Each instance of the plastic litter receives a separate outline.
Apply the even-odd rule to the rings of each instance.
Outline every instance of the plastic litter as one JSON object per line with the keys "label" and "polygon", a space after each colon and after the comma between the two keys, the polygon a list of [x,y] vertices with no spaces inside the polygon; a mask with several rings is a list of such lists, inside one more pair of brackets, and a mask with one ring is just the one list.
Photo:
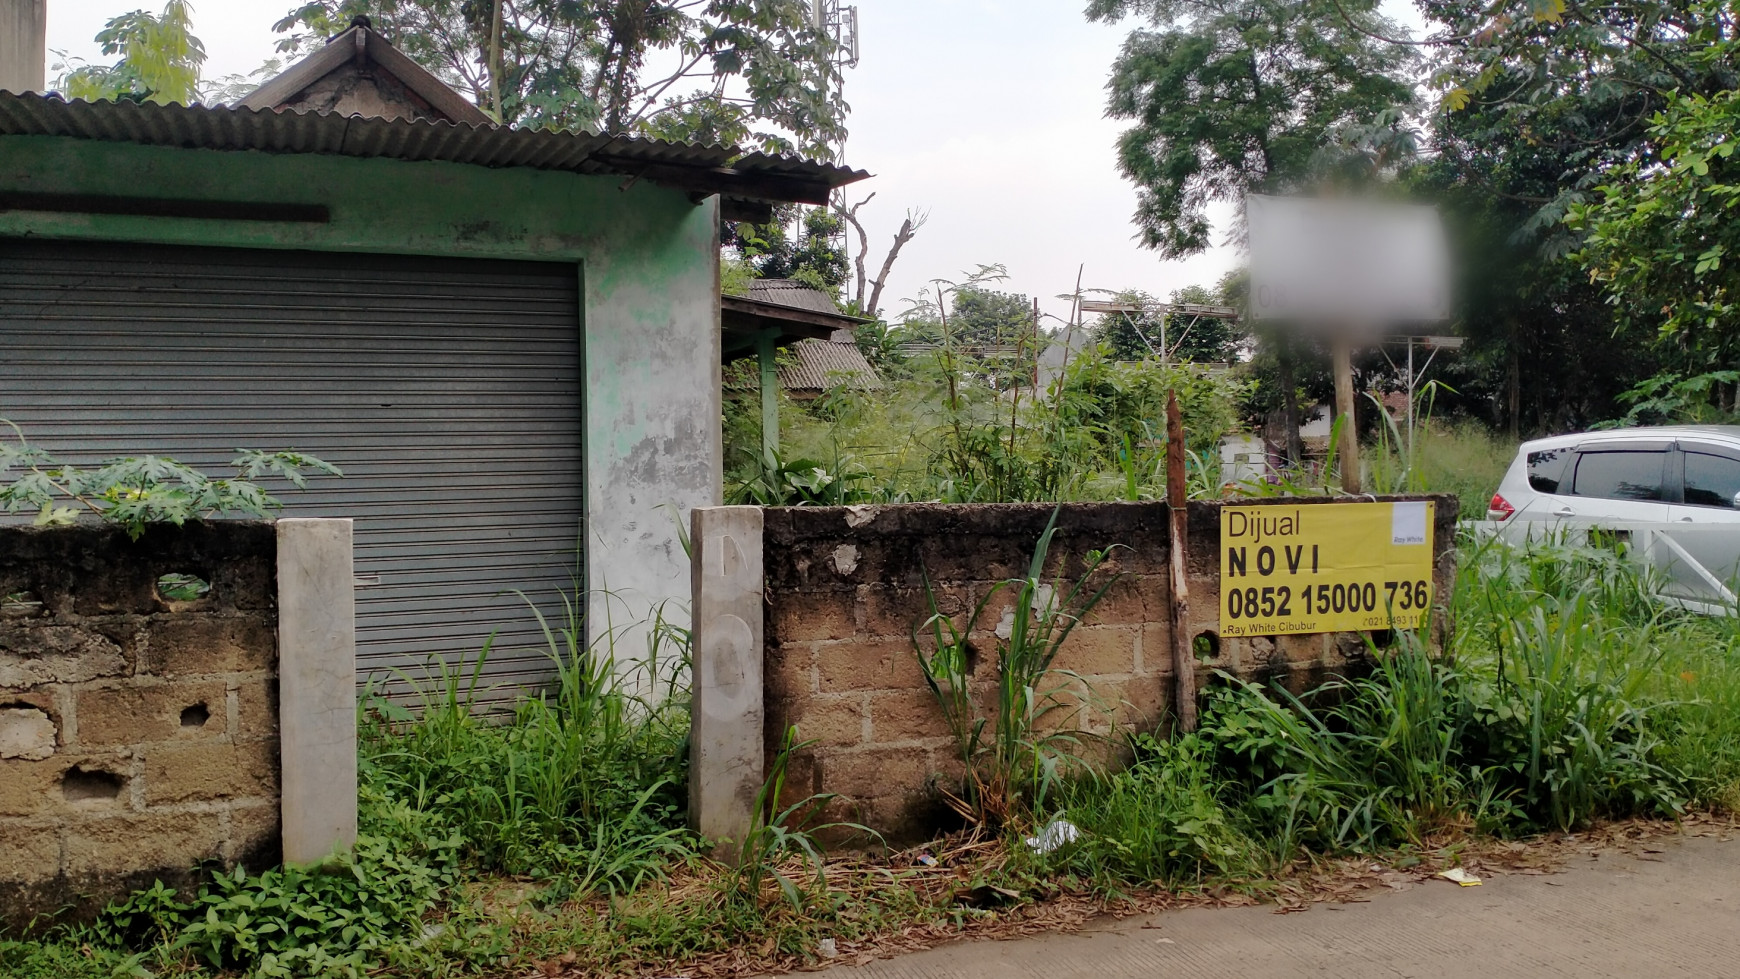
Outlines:
{"label": "plastic litter", "polygon": [[1451,868],[1444,871],[1438,872],[1435,876],[1454,882],[1463,887],[1482,885],[1482,880],[1460,868]]}
{"label": "plastic litter", "polygon": [[1068,843],[1075,842],[1080,836],[1080,831],[1074,824],[1060,817],[1051,821],[1034,837],[1027,838],[1025,842],[1035,852],[1041,854],[1049,853]]}
{"label": "plastic litter", "polygon": [[820,957],[831,959],[837,957],[838,953],[837,945],[835,939],[831,938],[824,938],[819,940],[817,950]]}
{"label": "plastic litter", "polygon": [[921,853],[916,858],[916,862],[927,867],[934,867],[938,865],[937,859],[929,853]]}

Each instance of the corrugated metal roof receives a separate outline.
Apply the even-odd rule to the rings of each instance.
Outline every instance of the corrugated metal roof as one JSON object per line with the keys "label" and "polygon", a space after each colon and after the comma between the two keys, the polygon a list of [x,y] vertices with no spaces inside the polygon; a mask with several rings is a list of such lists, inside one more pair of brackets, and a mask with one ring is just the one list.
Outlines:
{"label": "corrugated metal roof", "polygon": [[751,279],[749,285],[749,298],[785,306],[838,315],[840,311],[832,298],[820,291],[793,279]]}
{"label": "corrugated metal roof", "polygon": [[802,340],[787,348],[794,356],[778,369],[778,381],[783,389],[796,392],[820,392],[840,383],[866,390],[876,390],[882,388],[881,379],[854,342],[830,340]]}
{"label": "corrugated metal roof", "polygon": [[369,118],[303,111],[100,101],[63,100],[59,96],[0,92],[0,135],[46,135],[177,147],[339,155],[638,176],[663,184],[751,201],[805,201],[867,176],[867,172],[801,158],[743,153],[736,147],[679,143],[641,137],[456,124],[443,121]]}

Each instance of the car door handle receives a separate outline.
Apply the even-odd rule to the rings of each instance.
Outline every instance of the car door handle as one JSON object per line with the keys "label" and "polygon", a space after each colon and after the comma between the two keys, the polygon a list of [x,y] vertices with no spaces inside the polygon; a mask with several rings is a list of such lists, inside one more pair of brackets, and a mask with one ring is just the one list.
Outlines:
{"label": "car door handle", "polygon": [[1574,510],[1566,505],[1552,512],[1554,516],[1565,517],[1574,516]]}
{"label": "car door handle", "polygon": [[1694,521],[1694,518],[1687,516],[1683,516],[1678,518],[1678,522],[1687,522],[1689,523]]}

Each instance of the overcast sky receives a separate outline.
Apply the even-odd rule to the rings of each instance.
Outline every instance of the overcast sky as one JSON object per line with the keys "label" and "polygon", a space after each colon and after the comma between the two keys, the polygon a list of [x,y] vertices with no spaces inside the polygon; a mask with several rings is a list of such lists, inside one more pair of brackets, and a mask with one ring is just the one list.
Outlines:
{"label": "overcast sky", "polygon": [[[1121,125],[1103,117],[1105,79],[1128,26],[1089,25],[1081,15],[1083,0],[860,0],[862,63],[846,73],[845,95],[852,108],[846,162],[876,175],[858,186],[853,201],[875,190],[877,198],[861,212],[872,236],[871,274],[907,208],[928,211],[929,221],[900,257],[884,300],[885,311],[896,315],[930,278],[952,278],[981,264],[1003,263],[1010,276],[999,288],[1038,296],[1047,312],[1064,316],[1069,304],[1053,297],[1074,290],[1079,268],[1084,288],[1141,289],[1163,297],[1186,284],[1212,285],[1240,256],[1224,247],[1183,262],[1162,262],[1132,239],[1133,191],[1116,170],[1115,143]],[[292,0],[194,0],[195,31],[207,48],[206,77],[251,72],[274,53],[271,24],[293,6]],[[143,6],[159,9],[162,0],[49,0],[49,48],[103,61],[92,39],[109,17]],[[1223,208],[1215,216],[1224,225],[1232,211]]]}

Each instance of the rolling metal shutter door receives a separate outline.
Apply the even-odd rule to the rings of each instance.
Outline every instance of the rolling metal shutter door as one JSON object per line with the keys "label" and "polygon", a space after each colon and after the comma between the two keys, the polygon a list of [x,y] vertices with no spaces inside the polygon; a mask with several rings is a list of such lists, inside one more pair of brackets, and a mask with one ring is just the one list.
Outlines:
{"label": "rolling metal shutter door", "polygon": [[71,463],[138,454],[168,455],[212,473],[226,473],[235,447],[302,450],[342,467],[347,477],[311,479],[307,492],[270,482],[289,515],[354,517],[356,573],[380,582],[357,589],[359,675],[389,678],[395,668],[420,678],[429,656],[472,663],[492,632],[497,634],[481,686],[533,683],[551,674],[543,636],[516,588],[535,598],[553,628],[563,623],[562,590],[573,590],[581,541],[582,469],[578,274],[574,265],[359,255],[55,243],[0,239],[0,416],[20,424],[29,439]]}

